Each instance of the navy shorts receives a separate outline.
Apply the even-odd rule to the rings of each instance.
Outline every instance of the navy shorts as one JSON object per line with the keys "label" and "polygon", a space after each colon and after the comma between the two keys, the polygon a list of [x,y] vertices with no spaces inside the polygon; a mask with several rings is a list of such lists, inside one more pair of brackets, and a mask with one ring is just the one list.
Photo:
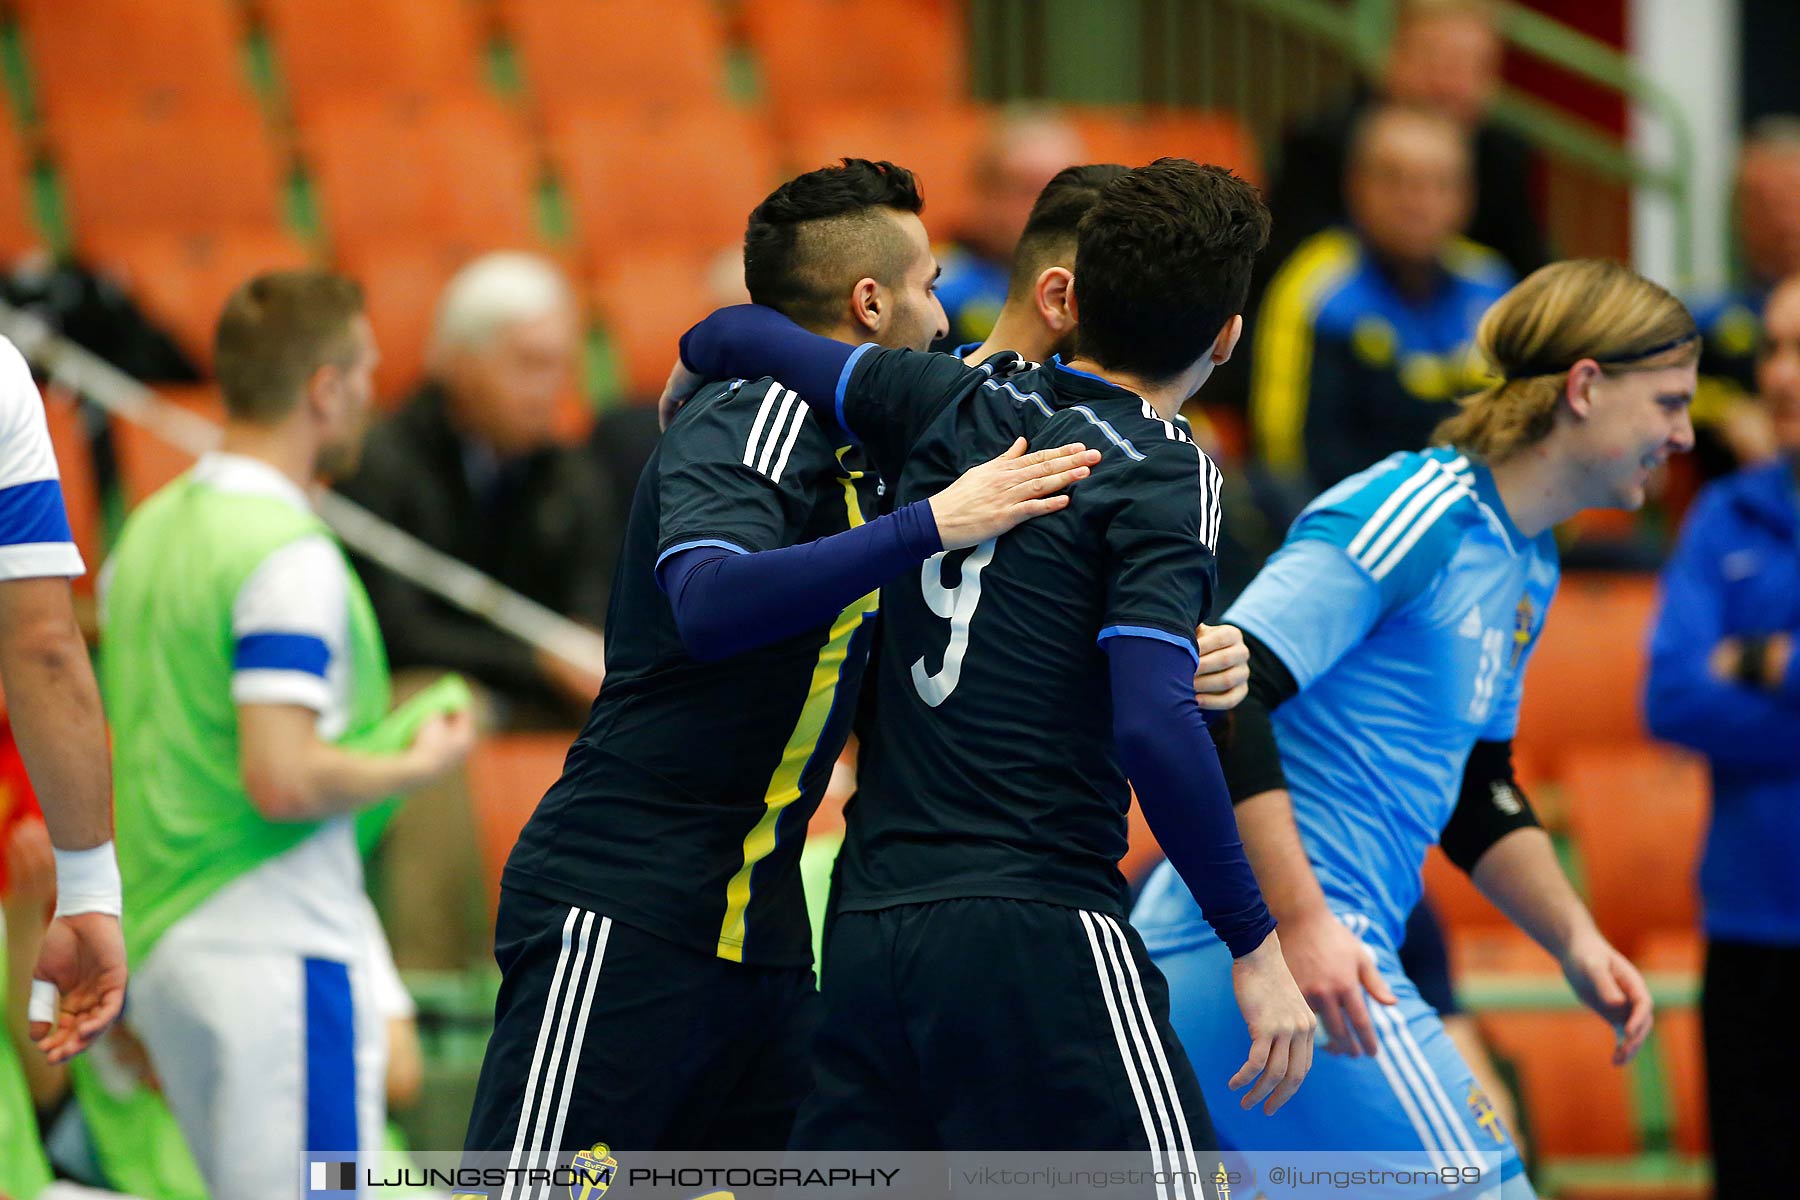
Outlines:
{"label": "navy shorts", "polygon": [[811,969],[747,966],[671,942],[599,913],[503,888],[497,921],[496,958],[504,975],[465,1144],[466,1151],[512,1151],[521,1145],[541,1165],[552,1150],[580,1151],[602,1142],[616,1150],[778,1151],[785,1148],[797,1108],[811,1085],[807,1062],[819,1002]]}
{"label": "navy shorts", "polygon": [[1214,1132],[1192,1069],[1169,1024],[1167,988],[1135,931],[1118,917],[1046,903],[979,897],[837,913],[827,933],[824,957],[824,1015],[813,1055],[816,1086],[795,1127],[794,1147],[803,1150],[1143,1151],[1163,1170],[1217,1170]]}

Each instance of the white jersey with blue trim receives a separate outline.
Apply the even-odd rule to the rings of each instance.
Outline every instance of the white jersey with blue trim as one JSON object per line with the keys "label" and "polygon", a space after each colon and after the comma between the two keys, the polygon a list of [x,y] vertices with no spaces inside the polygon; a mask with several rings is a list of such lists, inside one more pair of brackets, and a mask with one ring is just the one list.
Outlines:
{"label": "white jersey with blue trim", "polygon": [[80,576],[86,570],[72,537],[60,487],[58,468],[50,442],[43,401],[24,358],[10,341],[0,337],[0,581],[25,578]]}
{"label": "white jersey with blue trim", "polygon": [[[1327,899],[1335,910],[1367,914],[1372,937],[1395,948],[1421,891],[1421,862],[1454,811],[1468,754],[1477,740],[1508,740],[1516,728],[1523,673],[1558,580],[1557,553],[1551,533],[1525,539],[1507,516],[1486,465],[1451,448],[1399,453],[1325,491],[1297,519],[1285,542],[1223,618],[1261,640],[1291,672],[1300,691],[1274,711],[1273,722],[1299,830]],[[1156,925],[1178,940],[1191,940],[1165,904],[1159,913],[1140,912],[1147,941]]]}

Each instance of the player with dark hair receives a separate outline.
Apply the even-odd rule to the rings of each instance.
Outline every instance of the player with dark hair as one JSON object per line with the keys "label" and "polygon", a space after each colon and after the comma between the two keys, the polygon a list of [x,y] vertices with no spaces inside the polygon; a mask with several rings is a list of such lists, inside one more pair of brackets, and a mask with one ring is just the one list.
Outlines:
{"label": "player with dark hair", "polygon": [[[806,1048],[816,1018],[809,931],[797,866],[803,835],[846,737],[872,634],[878,587],[945,548],[970,546],[1069,501],[1054,494],[1099,458],[1079,445],[1027,456],[1020,445],[916,503],[879,518],[880,484],[858,449],[832,437],[790,390],[772,378],[732,379],[711,386],[673,420],[639,482],[608,610],[608,677],[562,772],[525,827],[503,873],[495,955],[505,975],[466,1143],[470,1151],[509,1151],[511,1165],[534,1167],[601,1141],[626,1149],[780,1150],[809,1083]],[[909,172],[887,163],[851,159],[786,182],[750,215],[744,254],[752,294],[824,337],[922,349],[944,328],[919,192]]]}
{"label": "player with dark hair", "polygon": [[1119,164],[1089,164],[1067,167],[1054,176],[1038,196],[1015,249],[1006,300],[986,341],[959,347],[955,353],[971,366],[1002,350],[1016,351],[1025,361],[1042,362],[1063,349],[1073,335],[1075,323],[1071,302],[1078,225],[1108,184],[1129,171]]}
{"label": "player with dark hair", "polygon": [[1296,1090],[1310,1062],[1314,1020],[1290,977],[1231,819],[1229,799],[1194,696],[1195,632],[1211,594],[1219,473],[1172,418],[1237,343],[1251,261],[1268,236],[1268,217],[1253,189],[1225,171],[1167,158],[1114,179],[1079,225],[1072,311],[1080,313],[1075,358],[1026,369],[1008,352],[970,368],[952,357],[830,342],[754,305],[722,310],[687,335],[670,390],[680,394],[708,374],[774,370],[866,447],[905,505],[1017,437],[1039,446],[1091,438],[1104,456],[1064,509],[956,555],[938,555],[885,589],[877,699],[882,736],[865,750],[825,946],[826,1017],[814,1061],[819,1083],[794,1132],[800,1149],[1090,1149],[1150,1151],[1159,1170],[1183,1173],[1170,1194],[1198,1194],[1214,1137],[1191,1068],[1168,1026],[1166,989],[1123,917],[1128,777],[1153,828],[1236,955],[1235,986],[1255,1043],[1235,1082],[1272,1111]]}

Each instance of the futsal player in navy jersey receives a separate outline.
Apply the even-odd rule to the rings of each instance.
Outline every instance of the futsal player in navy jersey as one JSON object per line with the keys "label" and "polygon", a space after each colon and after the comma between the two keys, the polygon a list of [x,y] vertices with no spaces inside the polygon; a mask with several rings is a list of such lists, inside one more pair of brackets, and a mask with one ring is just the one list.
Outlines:
{"label": "futsal player in navy jersey", "polygon": [[[968,547],[1069,502],[1057,493],[1099,457],[1076,443],[1029,455],[1016,445],[884,517],[880,482],[862,450],[819,421],[779,379],[756,375],[716,380],[673,421],[639,482],[608,612],[608,678],[557,780],[526,825],[504,871],[495,950],[504,976],[465,1147],[506,1153],[514,1166],[543,1167],[571,1148],[781,1150],[810,1079],[806,1058],[817,1002],[798,860],[807,825],[847,734],[871,639],[878,587],[947,548]],[[937,271],[921,219],[922,195],[907,170],[855,158],[784,183],[751,214],[744,252],[750,294],[825,335],[921,349],[942,332],[945,319],[931,288]]]}
{"label": "futsal player in navy jersey", "polygon": [[1039,367],[1002,352],[971,368],[955,358],[831,343],[755,305],[721,311],[688,334],[671,393],[702,376],[774,372],[861,443],[904,504],[1017,436],[1044,447],[1079,437],[1103,453],[1066,508],[962,553],[937,556],[885,589],[877,700],[881,735],[864,753],[825,953],[826,1016],[815,1060],[819,1086],[795,1128],[799,1149],[1098,1149],[1147,1151],[1160,1169],[1189,1175],[1172,1195],[1195,1194],[1216,1167],[1211,1127],[1186,1057],[1168,1028],[1164,986],[1123,919],[1125,886],[1118,872],[1132,783],[1163,846],[1202,896],[1207,915],[1237,956],[1232,981],[1250,1028],[1250,1056],[1233,1078],[1248,1103],[1277,1107],[1297,1089],[1310,1062],[1314,1021],[1288,977],[1274,930],[1242,853],[1194,694],[1195,631],[1210,599],[1219,474],[1174,416],[1237,341],[1251,260],[1268,236],[1267,214],[1252,189],[1222,170],[1164,159],[1110,182],[1080,225],[1070,311],[1077,318],[1075,354]]}

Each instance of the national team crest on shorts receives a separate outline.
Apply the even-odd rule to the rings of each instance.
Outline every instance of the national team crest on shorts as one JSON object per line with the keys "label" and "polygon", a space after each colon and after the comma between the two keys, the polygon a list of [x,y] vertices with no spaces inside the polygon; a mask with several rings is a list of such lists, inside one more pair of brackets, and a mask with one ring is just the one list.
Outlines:
{"label": "national team crest on shorts", "polygon": [[597,1143],[588,1150],[575,1153],[570,1162],[570,1169],[577,1177],[570,1186],[571,1200],[599,1200],[609,1189],[615,1177],[618,1165],[606,1143]]}
{"label": "national team crest on shorts", "polygon": [[1466,1100],[1477,1126],[1492,1136],[1497,1144],[1506,1142],[1506,1131],[1498,1113],[1485,1093],[1476,1085],[1471,1085]]}

